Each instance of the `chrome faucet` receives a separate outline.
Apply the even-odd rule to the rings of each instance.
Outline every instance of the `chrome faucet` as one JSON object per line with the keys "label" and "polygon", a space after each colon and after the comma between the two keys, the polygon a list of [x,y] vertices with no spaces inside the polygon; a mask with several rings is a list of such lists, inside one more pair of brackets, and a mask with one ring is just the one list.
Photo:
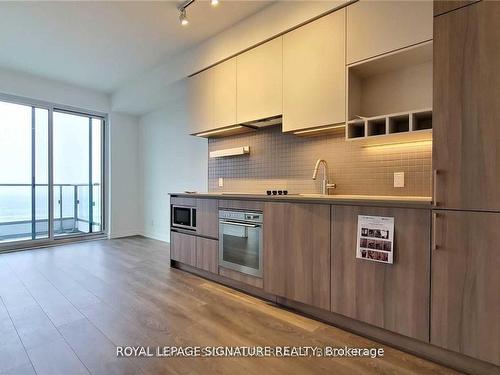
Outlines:
{"label": "chrome faucet", "polygon": [[318,172],[320,165],[323,165],[323,173],[322,190],[322,194],[324,195],[328,194],[328,189],[332,189],[336,188],[336,184],[332,183],[328,183],[328,167],[327,162],[323,159],[318,159],[315,166],[313,173],[312,180],[316,180]]}

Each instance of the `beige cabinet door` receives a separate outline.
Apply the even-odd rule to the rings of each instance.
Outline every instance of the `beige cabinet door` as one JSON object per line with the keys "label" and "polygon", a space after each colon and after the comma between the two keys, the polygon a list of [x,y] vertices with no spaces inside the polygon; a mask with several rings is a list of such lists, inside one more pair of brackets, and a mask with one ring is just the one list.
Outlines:
{"label": "beige cabinet door", "polygon": [[436,248],[432,253],[431,306],[431,343],[438,346],[500,366],[500,253],[499,243],[500,239],[500,213],[486,213],[466,211],[434,211],[434,241]]}
{"label": "beige cabinet door", "polygon": [[281,115],[282,111],[282,94],[283,88],[282,84],[283,80],[282,74],[283,70],[282,63],[282,38],[279,37],[237,56],[237,122],[240,123]]}
{"label": "beige cabinet door", "polygon": [[340,123],[345,122],[345,8],[337,11],[283,35],[283,131],[292,131]]}
{"label": "beige cabinet door", "polygon": [[347,7],[347,63],[349,64],[432,39],[433,7],[433,1],[383,1],[361,0]]}
{"label": "beige cabinet door", "polygon": [[214,125],[214,106],[213,83],[213,71],[209,69],[188,78],[187,100],[188,102],[188,130],[189,134],[193,134],[213,129]]}
{"label": "beige cabinet door", "polygon": [[236,124],[236,60],[234,57],[211,68],[213,76],[213,86],[214,124],[213,128],[219,128]]}
{"label": "beige cabinet door", "polygon": [[437,172],[435,181],[434,198],[437,205],[442,208],[500,211],[500,97],[499,93],[500,77],[498,70],[500,63],[500,29],[497,24],[500,17],[500,3],[493,1],[481,1],[434,18],[434,57],[433,132],[433,167]]}
{"label": "beige cabinet door", "polygon": [[[331,311],[407,336],[424,341],[429,340],[430,248],[431,220],[430,210],[424,209],[389,208],[345,206],[332,206]],[[358,215],[366,215],[394,217],[394,264],[385,264],[356,258],[358,223]]]}
{"label": "beige cabinet door", "polygon": [[326,205],[312,204],[264,203],[264,210],[264,283],[264,290],[270,293],[327,310],[330,308],[330,206]]}

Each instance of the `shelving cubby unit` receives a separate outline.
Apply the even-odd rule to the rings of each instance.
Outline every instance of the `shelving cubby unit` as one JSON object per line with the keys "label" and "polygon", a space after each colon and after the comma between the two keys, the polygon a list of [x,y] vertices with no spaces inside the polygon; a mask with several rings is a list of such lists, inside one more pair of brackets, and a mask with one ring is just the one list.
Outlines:
{"label": "shelving cubby unit", "polygon": [[422,109],[413,111],[396,113],[368,118],[351,120],[347,124],[347,139],[351,140],[360,139],[366,139],[383,136],[390,136],[414,134],[426,134],[432,131],[432,109]]}
{"label": "shelving cubby unit", "polygon": [[432,40],[367,60],[347,65],[347,106],[346,139],[351,140],[371,139],[375,137],[403,137],[409,134],[423,134],[432,132]]}

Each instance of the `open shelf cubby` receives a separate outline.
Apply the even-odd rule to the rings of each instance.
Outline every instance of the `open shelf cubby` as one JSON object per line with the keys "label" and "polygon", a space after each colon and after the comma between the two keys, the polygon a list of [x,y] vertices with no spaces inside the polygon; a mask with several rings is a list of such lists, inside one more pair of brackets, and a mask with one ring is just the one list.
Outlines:
{"label": "open shelf cubby", "polygon": [[347,128],[348,139],[364,138],[366,134],[365,129],[366,129],[365,122],[364,120],[353,120],[348,123]]}
{"label": "open shelf cubby", "polygon": [[418,112],[412,113],[412,130],[414,131],[427,130],[432,129],[432,111],[426,111],[422,112]]}
{"label": "open shelf cubby", "polygon": [[410,115],[408,114],[404,114],[402,115],[397,115],[390,117],[389,118],[389,134],[401,133],[410,131]]}
{"label": "open shelf cubby", "polygon": [[384,117],[380,118],[376,118],[367,120],[367,136],[371,136],[384,135],[387,133],[387,119]]}
{"label": "open shelf cubby", "polygon": [[403,134],[416,131],[429,131],[432,127],[432,40],[413,46],[352,64],[347,66],[347,116],[346,139],[365,139],[370,137],[397,134]]}

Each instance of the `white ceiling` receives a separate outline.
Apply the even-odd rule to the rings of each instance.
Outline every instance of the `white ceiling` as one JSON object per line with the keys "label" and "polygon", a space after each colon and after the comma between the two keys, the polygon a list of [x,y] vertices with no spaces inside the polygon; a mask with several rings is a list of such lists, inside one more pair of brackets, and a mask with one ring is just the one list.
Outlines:
{"label": "white ceiling", "polygon": [[117,1],[37,2],[0,2],[0,66],[71,83],[96,90],[111,93],[132,79],[162,63],[166,59],[209,38],[269,5],[273,1],[231,1],[221,0],[218,7],[213,7],[206,1],[199,0],[188,8],[190,23],[187,27],[181,27],[178,20],[177,1],[148,1],[126,2]]}

